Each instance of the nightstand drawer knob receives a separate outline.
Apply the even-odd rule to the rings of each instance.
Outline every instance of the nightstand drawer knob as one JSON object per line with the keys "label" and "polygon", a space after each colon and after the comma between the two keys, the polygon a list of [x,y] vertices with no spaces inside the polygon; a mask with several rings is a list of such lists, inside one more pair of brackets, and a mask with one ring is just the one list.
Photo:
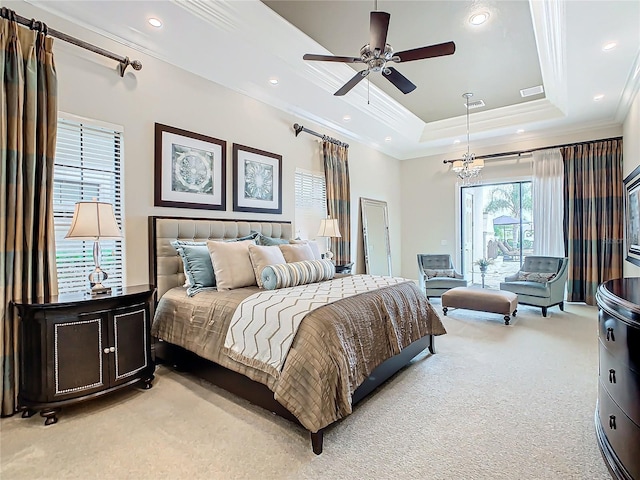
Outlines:
{"label": "nightstand drawer knob", "polygon": [[614,329],[610,327],[608,328],[607,329],[607,333],[606,337],[607,341],[615,341],[614,330]]}
{"label": "nightstand drawer knob", "polygon": [[115,346],[114,348],[113,346],[109,348],[109,352],[113,353],[114,351],[115,353]]}
{"label": "nightstand drawer knob", "polygon": [[614,369],[610,369],[609,372],[609,379],[610,383],[614,383],[615,385],[616,381],[615,371]]}
{"label": "nightstand drawer knob", "polygon": [[109,353],[109,347],[105,347],[103,351],[106,355],[107,354]]}

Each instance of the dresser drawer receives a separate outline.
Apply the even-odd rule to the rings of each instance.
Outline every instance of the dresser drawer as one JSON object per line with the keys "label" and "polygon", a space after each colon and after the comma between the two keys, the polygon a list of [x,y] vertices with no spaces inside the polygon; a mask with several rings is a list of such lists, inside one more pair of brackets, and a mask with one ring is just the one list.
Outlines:
{"label": "dresser drawer", "polygon": [[631,421],[620,409],[611,398],[604,387],[600,383],[599,388],[599,418],[608,441],[618,458],[633,479],[640,479],[640,457],[638,454],[640,442],[640,427]]}
{"label": "dresser drawer", "polygon": [[623,364],[608,350],[604,346],[600,339],[599,362],[599,369],[600,381],[617,404],[636,424],[640,425],[640,374],[629,369],[629,367]]}
{"label": "dresser drawer", "polygon": [[602,343],[606,348],[610,352],[621,362],[629,367],[636,372],[640,374],[640,329],[632,327],[610,315],[606,311],[600,310],[599,315],[599,337]]}

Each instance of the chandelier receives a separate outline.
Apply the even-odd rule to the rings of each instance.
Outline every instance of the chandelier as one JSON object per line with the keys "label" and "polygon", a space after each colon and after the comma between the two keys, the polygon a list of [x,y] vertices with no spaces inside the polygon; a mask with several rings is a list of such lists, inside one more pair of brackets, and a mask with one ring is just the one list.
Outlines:
{"label": "chandelier", "polygon": [[470,152],[469,127],[469,98],[473,96],[473,93],[465,93],[462,95],[466,100],[466,116],[467,138],[467,152],[463,155],[462,160],[457,160],[453,162],[452,168],[462,182],[463,185],[468,185],[478,180],[482,169],[484,166],[484,160],[475,158],[475,154]]}

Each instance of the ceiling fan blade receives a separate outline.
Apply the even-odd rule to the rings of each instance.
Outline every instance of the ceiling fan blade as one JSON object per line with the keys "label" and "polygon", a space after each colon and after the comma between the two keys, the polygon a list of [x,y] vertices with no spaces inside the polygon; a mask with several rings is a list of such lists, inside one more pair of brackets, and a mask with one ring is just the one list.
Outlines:
{"label": "ceiling fan blade", "polygon": [[343,96],[348,92],[369,74],[369,70],[364,70],[359,72],[337,91],[334,94],[334,96]]}
{"label": "ceiling fan blade", "polygon": [[358,62],[362,63],[363,61],[362,59],[357,57],[337,56],[323,55],[309,54],[305,54],[303,57],[304,60],[319,61],[330,61],[337,62],[354,63]]}
{"label": "ceiling fan blade", "polygon": [[401,62],[412,61],[441,56],[452,55],[455,51],[455,42],[447,42],[445,43],[439,44],[417,48],[400,52],[395,52],[394,55],[399,57]]}
{"label": "ceiling fan blade", "polygon": [[390,17],[390,14],[385,12],[372,11],[370,14],[370,48],[372,52],[376,49],[384,53]]}
{"label": "ceiling fan blade", "polygon": [[[415,85],[393,67],[388,67],[382,72],[383,76],[393,84],[401,91],[405,94],[407,94],[411,92],[417,88]],[[384,73],[388,69],[390,73]]]}

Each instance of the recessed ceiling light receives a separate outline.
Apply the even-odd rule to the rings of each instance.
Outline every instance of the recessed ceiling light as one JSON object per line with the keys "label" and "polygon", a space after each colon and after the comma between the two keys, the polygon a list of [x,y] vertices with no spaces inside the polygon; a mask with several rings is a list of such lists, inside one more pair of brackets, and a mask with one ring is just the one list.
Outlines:
{"label": "recessed ceiling light", "polygon": [[599,95],[595,95],[593,98],[594,101],[599,101],[603,99],[605,95],[603,94],[597,94]]}
{"label": "recessed ceiling light", "polygon": [[455,139],[453,143],[455,144],[459,144],[460,142],[460,140],[459,139]]}
{"label": "recessed ceiling light", "polygon": [[480,25],[484,23],[488,20],[490,15],[488,12],[484,11],[472,15],[469,19],[469,23],[475,26],[476,26]]}
{"label": "recessed ceiling light", "polygon": [[525,130],[523,129],[518,129],[516,132],[517,134],[521,134],[525,132]]}
{"label": "recessed ceiling light", "polygon": [[158,28],[162,27],[163,24],[161,20],[152,17],[148,19],[148,23],[154,27]]}
{"label": "recessed ceiling light", "polygon": [[602,48],[603,51],[609,51],[613,49],[617,46],[617,43],[615,42],[607,42]]}
{"label": "recessed ceiling light", "polygon": [[386,137],[385,138],[385,142],[389,143],[390,142],[392,141],[392,137],[388,136]]}
{"label": "recessed ceiling light", "polygon": [[277,78],[270,78],[269,81],[269,83],[275,86],[276,84],[277,86],[279,82]]}
{"label": "recessed ceiling light", "polygon": [[344,115],[343,117],[343,121],[347,122],[351,120],[351,119],[350,115]]}

